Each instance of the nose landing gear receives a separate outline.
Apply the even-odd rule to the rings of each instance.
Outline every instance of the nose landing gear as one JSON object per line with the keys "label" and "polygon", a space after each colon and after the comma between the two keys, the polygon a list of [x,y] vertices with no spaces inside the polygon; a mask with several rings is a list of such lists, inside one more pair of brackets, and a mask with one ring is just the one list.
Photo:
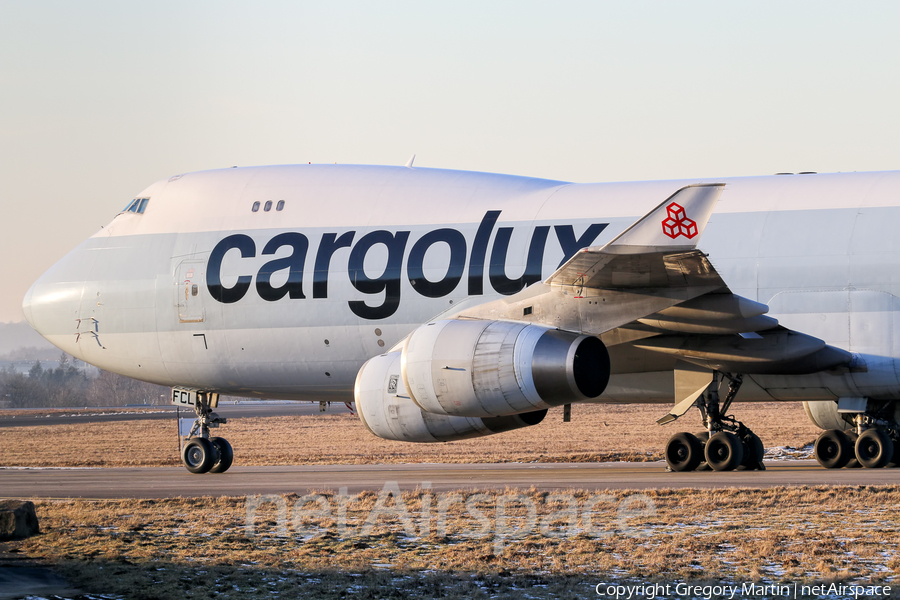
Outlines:
{"label": "nose landing gear", "polygon": [[234,458],[232,446],[225,438],[211,436],[209,430],[227,422],[227,419],[221,417],[212,410],[218,405],[218,394],[199,391],[184,390],[173,388],[172,403],[181,406],[191,406],[197,416],[181,452],[182,463],[190,473],[222,473],[228,470],[232,464]]}
{"label": "nose landing gear", "polygon": [[[726,414],[741,386],[742,378],[740,374],[732,376],[723,373],[715,372],[711,383],[704,394],[695,403],[700,411],[705,431],[697,435],[687,432],[679,432],[672,436],[666,446],[665,455],[669,470],[680,472],[698,470],[730,471],[739,468],[747,470],[766,470],[763,462],[764,448],[759,437],[747,427],[732,416]],[[724,401],[720,404],[718,391],[720,375],[729,381],[729,388]]]}

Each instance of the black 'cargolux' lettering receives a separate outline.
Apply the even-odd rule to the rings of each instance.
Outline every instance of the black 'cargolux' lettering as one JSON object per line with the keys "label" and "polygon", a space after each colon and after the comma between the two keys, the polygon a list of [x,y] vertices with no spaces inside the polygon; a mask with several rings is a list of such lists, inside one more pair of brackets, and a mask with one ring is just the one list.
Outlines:
{"label": "black 'cargolux' lettering", "polygon": [[[376,230],[368,233],[353,244],[356,232],[324,233],[320,239],[314,263],[312,294],[313,299],[326,299],[328,294],[328,279],[333,256],[342,248],[350,248],[347,269],[350,282],[357,291],[369,295],[384,294],[383,302],[373,307],[363,300],[348,301],[349,310],[362,319],[377,320],[392,316],[399,309],[404,260],[410,235],[409,231]],[[476,231],[469,254],[465,235],[457,229],[442,228],[429,231],[417,239],[410,249],[406,263],[406,275],[412,287],[419,295],[429,298],[445,297],[457,290],[468,266],[467,287],[468,295],[482,295],[488,247],[501,211],[494,210],[486,212]],[[267,261],[256,273],[256,292],[263,301],[274,302],[284,298],[305,299],[303,288],[304,269],[309,249],[309,239],[300,232],[284,232],[275,236],[265,244],[260,256],[271,256],[284,246],[291,247],[291,255]],[[522,275],[517,278],[509,278],[506,270],[514,227],[498,227],[492,244],[488,272],[491,287],[499,294],[511,295],[542,279],[543,260],[550,226],[543,225],[533,228]],[[206,271],[207,288],[211,297],[226,305],[240,301],[252,286],[254,276],[241,273],[232,287],[225,287],[221,280],[222,262],[229,251],[238,250],[242,258],[257,257],[255,241],[246,234],[232,234],[219,241],[211,252]],[[608,224],[594,222],[577,239],[572,225],[555,225],[554,230],[564,257],[560,265],[581,249],[591,245]],[[446,244],[451,252],[446,270],[438,280],[427,279],[425,261],[429,250],[439,244]],[[364,270],[365,259],[369,251],[379,244],[387,249],[388,258],[383,273],[371,278]],[[277,272],[288,270],[286,283],[276,288],[270,283]],[[429,273],[441,274],[443,267],[435,267]],[[522,264],[514,257],[514,265]]]}
{"label": "black 'cargolux' lettering", "polygon": [[543,257],[546,241],[550,226],[538,226],[534,230],[527,256],[525,270],[521,277],[514,279],[509,279],[506,275],[506,266],[509,243],[513,231],[513,227],[502,227],[498,229],[492,249],[489,273],[489,279],[494,290],[504,295],[511,295],[521,291],[525,287],[541,280]]}
{"label": "black 'cargolux' lettering", "polygon": [[330,267],[330,262],[333,255],[338,249],[351,246],[356,231],[348,231],[338,237],[336,233],[327,233],[322,236],[317,253],[314,269],[313,298],[327,298],[328,274]]}
{"label": "black 'cargolux' lettering", "polygon": [[[407,265],[407,270],[410,283],[419,294],[431,298],[438,298],[450,294],[457,286],[461,279],[465,268],[466,250],[466,241],[462,233],[453,229],[445,228],[432,231],[422,236],[413,246],[410,252]],[[446,243],[450,250],[450,259],[446,274],[440,281],[432,282],[425,277],[423,264],[426,252],[433,244],[442,242]]]}
{"label": "black 'cargolux' lettering", "polygon": [[[394,314],[399,306],[401,286],[400,278],[404,252],[410,231],[399,231],[395,234],[384,230],[377,230],[364,235],[351,250],[348,265],[348,272],[352,285],[359,291],[365,294],[374,294],[385,293],[384,301],[378,306],[369,306],[363,301],[349,301],[350,310],[361,318],[374,320],[386,318]],[[363,267],[366,253],[376,244],[383,244],[388,250],[388,260],[384,272],[376,278],[370,278],[365,272]]]}
{"label": "black 'cargolux' lettering", "polygon": [[[283,246],[290,246],[294,250],[290,256],[270,261],[261,268],[257,276],[256,284],[257,292],[262,299],[269,301],[277,301],[287,295],[292,299],[304,299],[302,285],[304,266],[308,249],[308,239],[304,235],[294,232],[288,232],[277,235],[268,242],[262,251],[262,255],[272,255]],[[289,267],[288,281],[281,288],[272,288],[270,281],[273,273]]]}
{"label": "black 'cargolux' lettering", "polygon": [[501,211],[488,211],[479,226],[474,240],[469,264],[468,291],[468,295],[483,295],[484,265],[488,242],[492,231]]}
{"label": "black 'cargolux' lettering", "polygon": [[225,238],[216,245],[210,255],[207,270],[207,287],[210,294],[215,300],[227,304],[237,302],[246,294],[251,284],[252,276],[246,275],[241,275],[233,287],[227,288],[222,285],[220,275],[222,262],[225,255],[229,250],[236,249],[240,251],[242,258],[255,257],[256,248],[255,244],[249,236],[242,234],[235,234]]}
{"label": "black 'cargolux' lettering", "polygon": [[573,225],[558,225],[554,227],[555,232],[564,256],[557,268],[560,267],[580,250],[592,245],[598,235],[608,226],[603,222],[602,224],[591,224],[578,239],[575,238]]}

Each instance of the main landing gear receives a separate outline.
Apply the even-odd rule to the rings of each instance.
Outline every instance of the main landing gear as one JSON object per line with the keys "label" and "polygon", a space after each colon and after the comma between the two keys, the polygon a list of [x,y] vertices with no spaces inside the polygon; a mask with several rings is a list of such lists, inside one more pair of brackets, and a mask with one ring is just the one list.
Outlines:
{"label": "main landing gear", "polygon": [[825,468],[891,468],[900,466],[900,425],[883,407],[879,407],[877,402],[868,401],[872,409],[865,412],[844,414],[844,419],[853,425],[855,429],[845,430],[835,429],[824,431],[815,442],[814,451],[816,460]]}
{"label": "main landing gear", "polygon": [[[727,413],[742,383],[741,375],[732,376],[715,372],[711,383],[704,394],[697,399],[696,404],[699,408],[706,431],[696,434],[681,432],[672,436],[666,445],[665,454],[669,469],[677,472],[700,470],[730,471],[739,468],[746,470],[766,470],[763,464],[764,448],[759,437],[743,424]],[[724,401],[720,403],[718,391],[719,375],[729,380],[729,388]]]}
{"label": "main landing gear", "polygon": [[192,404],[197,417],[189,434],[189,438],[182,447],[181,455],[184,466],[192,473],[222,473],[228,470],[232,464],[234,456],[232,446],[225,438],[211,436],[209,430],[227,422],[225,418],[219,417],[212,409],[217,403],[217,395],[197,392]]}

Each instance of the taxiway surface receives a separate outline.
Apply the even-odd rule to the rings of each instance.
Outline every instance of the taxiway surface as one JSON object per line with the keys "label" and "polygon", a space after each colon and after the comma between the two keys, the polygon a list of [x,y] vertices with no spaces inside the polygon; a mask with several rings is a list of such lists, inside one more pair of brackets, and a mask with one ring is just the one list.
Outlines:
{"label": "taxiway surface", "polygon": [[[10,427],[39,426],[81,423],[96,423],[141,420],[176,420],[176,410],[174,406],[160,405],[149,405],[138,407],[101,407],[78,409],[38,409],[30,410],[25,414],[11,410],[0,410],[0,429]],[[269,417],[315,415],[322,412],[318,403],[308,402],[250,402],[223,403],[215,409],[219,415],[230,419],[254,417]],[[333,402],[328,405],[325,412],[332,414],[348,414],[352,412],[341,402]],[[193,412],[187,409],[181,408],[180,417],[193,418]]]}
{"label": "taxiway surface", "polygon": [[380,489],[388,482],[397,482],[401,489],[413,489],[426,483],[436,492],[463,489],[537,488],[546,490],[571,488],[592,490],[615,489],[714,488],[759,488],[810,485],[894,485],[900,482],[900,469],[855,469],[825,470],[814,461],[800,460],[769,463],[766,471],[707,472],[675,473],[665,472],[665,463],[489,464],[310,465],[301,466],[234,467],[225,474],[192,475],[181,467],[143,468],[0,468],[0,496],[20,498],[44,497],[55,498],[147,498],[251,495],[296,493],[301,495],[314,491],[347,489],[349,493]]}

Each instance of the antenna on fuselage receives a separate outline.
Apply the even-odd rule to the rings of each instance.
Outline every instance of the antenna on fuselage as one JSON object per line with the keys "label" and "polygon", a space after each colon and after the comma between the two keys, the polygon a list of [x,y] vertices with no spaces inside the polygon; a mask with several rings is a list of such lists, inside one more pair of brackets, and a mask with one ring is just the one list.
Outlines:
{"label": "antenna on fuselage", "polygon": [[411,168],[413,167],[413,164],[417,154],[413,154],[410,158],[405,165],[406,167]]}

